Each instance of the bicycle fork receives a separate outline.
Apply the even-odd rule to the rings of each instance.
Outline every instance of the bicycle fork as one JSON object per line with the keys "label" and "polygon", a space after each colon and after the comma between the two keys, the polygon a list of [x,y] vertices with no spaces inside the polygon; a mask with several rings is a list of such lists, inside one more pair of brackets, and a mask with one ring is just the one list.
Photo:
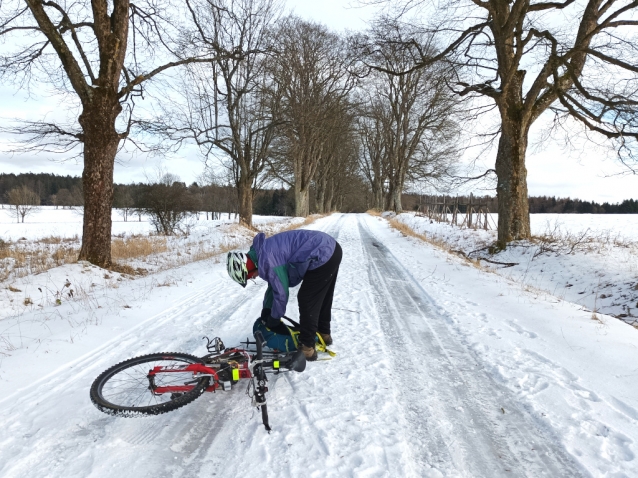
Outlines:
{"label": "bicycle fork", "polygon": [[253,399],[254,401],[254,405],[261,409],[262,417],[262,421],[267,431],[270,433],[271,429],[268,418],[266,398],[265,394],[268,390],[267,385],[267,377],[262,365],[263,359],[263,355],[262,350],[264,342],[263,336],[260,331],[255,334],[257,353],[253,365],[253,386],[255,391]]}

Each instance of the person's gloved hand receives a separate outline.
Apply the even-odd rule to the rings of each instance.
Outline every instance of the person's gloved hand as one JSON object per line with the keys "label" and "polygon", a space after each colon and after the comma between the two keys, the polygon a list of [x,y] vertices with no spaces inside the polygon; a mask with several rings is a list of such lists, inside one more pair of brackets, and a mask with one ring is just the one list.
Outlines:
{"label": "person's gloved hand", "polygon": [[282,323],[280,318],[273,318],[271,315],[271,309],[269,308],[263,308],[261,314],[261,320],[263,324],[267,327],[271,329],[278,326],[278,325]]}
{"label": "person's gloved hand", "polygon": [[276,328],[280,325],[284,325],[283,324],[280,318],[273,318],[273,317],[269,315],[264,321],[266,326],[267,327],[271,329]]}
{"label": "person's gloved hand", "polygon": [[261,318],[262,323],[268,328],[276,333],[283,334],[288,334],[290,333],[288,329],[284,324],[280,318],[273,318],[271,315],[271,309],[264,308],[266,309],[262,309]]}

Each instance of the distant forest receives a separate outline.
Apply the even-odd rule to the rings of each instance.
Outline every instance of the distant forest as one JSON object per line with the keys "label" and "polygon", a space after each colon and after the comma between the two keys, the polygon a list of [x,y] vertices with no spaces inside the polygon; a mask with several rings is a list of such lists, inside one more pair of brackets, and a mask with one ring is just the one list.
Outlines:
{"label": "distant forest", "polygon": [[[80,177],[65,176],[43,173],[8,174],[0,173],[0,202],[7,203],[7,194],[10,190],[25,185],[40,197],[41,205],[54,205],[60,207],[82,206],[82,181]],[[613,204],[567,198],[560,198],[545,196],[529,197],[530,213],[589,214],[638,214],[638,200],[629,199]],[[190,205],[203,211],[236,212],[237,192],[232,186],[187,184],[179,183],[189,198]],[[281,189],[265,189],[257,192],[254,203],[254,213],[261,215],[292,215],[294,211],[294,195],[291,190]],[[143,208],[149,185],[141,183],[135,184],[115,184],[114,208]],[[404,210],[416,210],[425,204],[434,202],[450,204],[456,200],[463,205],[468,204],[471,198],[464,196],[434,196],[411,194],[403,194],[402,201]],[[358,201],[346,201],[344,212],[363,212],[369,207],[368,198],[362,198]],[[472,204],[486,206],[492,212],[497,212],[497,201],[494,196],[472,197]],[[360,195],[366,195],[368,191],[360,191]],[[464,211],[464,205],[459,208]]]}
{"label": "distant forest", "polygon": [[[560,198],[545,196],[529,196],[529,207],[530,213],[586,214],[638,214],[638,200],[628,199],[618,203],[612,204],[605,202],[601,204],[596,202],[569,198]],[[466,204],[470,203],[470,198],[466,196],[420,196],[407,194],[404,198],[404,209],[415,210],[427,203],[442,203],[451,204],[457,200],[460,205],[459,209],[464,213]],[[495,197],[488,196],[476,197],[471,198],[471,204],[485,206],[492,212],[498,212],[498,202]]]}
{"label": "distant forest", "polygon": [[[43,173],[5,174],[0,172],[0,203],[8,204],[8,192],[15,188],[26,186],[40,196],[40,205],[50,205],[63,208],[83,206],[82,181],[80,177],[65,176]],[[184,183],[178,182],[171,189],[173,194],[177,193],[179,197],[172,197],[171,200],[179,202],[180,206],[202,211],[230,213],[237,213],[237,196],[236,189],[230,186],[209,185],[201,186],[193,182],[189,187]],[[258,190],[254,202],[255,214],[288,216],[294,213],[294,196],[291,190],[280,189]],[[115,184],[113,207],[131,209],[146,209],[152,206],[148,202],[155,200],[153,185],[137,183],[135,184]]]}

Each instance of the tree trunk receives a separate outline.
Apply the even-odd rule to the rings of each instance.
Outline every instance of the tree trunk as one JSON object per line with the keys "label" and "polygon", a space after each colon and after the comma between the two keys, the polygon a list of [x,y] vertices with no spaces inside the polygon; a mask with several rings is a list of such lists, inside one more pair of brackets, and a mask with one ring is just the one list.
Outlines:
{"label": "tree trunk", "polygon": [[391,205],[390,209],[397,213],[402,213],[402,202],[401,198],[402,194],[402,188],[398,187],[393,188],[393,189],[390,201]]}
{"label": "tree trunk", "polygon": [[402,196],[403,185],[399,184],[398,180],[391,179],[388,192],[386,198],[385,210],[392,211],[398,213],[402,213],[401,195]]}
{"label": "tree trunk", "polygon": [[531,235],[527,184],[526,179],[527,173],[525,165],[525,159],[529,129],[519,118],[502,118],[502,130],[497,153],[495,169],[498,181],[497,188],[498,210],[498,231],[497,246],[504,249],[509,241],[529,239]]}
{"label": "tree trunk", "polygon": [[316,206],[318,214],[323,214],[325,211],[325,202],[327,182],[325,178],[320,179],[322,180],[317,181],[316,186]]}
{"label": "tree trunk", "polygon": [[327,194],[325,194],[323,212],[325,213],[329,213],[336,210],[336,208],[334,205],[334,195],[335,187],[334,183],[327,185]]}
{"label": "tree trunk", "polygon": [[114,162],[120,138],[115,128],[115,121],[122,109],[115,95],[104,94],[99,89],[95,91],[93,100],[90,105],[85,106],[78,120],[83,129],[84,151],[84,168],[82,177],[84,201],[83,232],[82,244],[78,260],[86,260],[101,267],[109,267],[111,263],[111,210],[113,199],[113,178]]}
{"label": "tree trunk", "polygon": [[384,205],[383,209],[386,211],[392,211],[394,208],[394,193],[396,185],[395,177],[391,176],[388,179],[387,189],[384,195]]}
{"label": "tree trunk", "polygon": [[253,191],[251,185],[251,181],[247,178],[241,177],[238,183],[239,210],[240,223],[252,228],[253,206]]}
{"label": "tree trunk", "polygon": [[309,203],[308,199],[309,193],[308,189],[302,189],[295,183],[295,216],[300,217],[307,217],[309,214]]}
{"label": "tree trunk", "polygon": [[381,209],[383,206],[383,193],[381,185],[374,181],[372,184],[372,201],[373,199],[372,208],[375,209]]}

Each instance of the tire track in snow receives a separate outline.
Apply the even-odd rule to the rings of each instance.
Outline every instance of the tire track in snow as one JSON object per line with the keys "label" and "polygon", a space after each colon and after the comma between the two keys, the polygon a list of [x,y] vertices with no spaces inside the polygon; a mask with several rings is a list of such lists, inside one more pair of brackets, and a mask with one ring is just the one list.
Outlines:
{"label": "tire track in snow", "polygon": [[[159,351],[182,351],[192,353],[203,345],[201,335],[223,335],[226,342],[231,345],[233,336],[240,339],[249,334],[260,301],[254,299],[262,294],[265,284],[247,289],[236,289],[223,280],[200,287],[166,310],[107,342],[99,348],[41,379],[26,389],[4,399],[4,409],[0,414],[3,424],[0,434],[0,476],[19,477],[34,473],[43,476],[145,476],[198,476],[202,466],[210,467],[215,464],[203,458],[222,441],[231,437],[237,426],[244,427],[247,417],[255,428],[262,428],[260,418],[250,411],[250,402],[243,392],[243,384],[232,392],[205,395],[183,409],[158,417],[142,419],[126,419],[104,416],[94,409],[88,398],[88,389],[96,375],[114,363],[132,356]],[[337,236],[343,216],[324,224],[325,231]],[[115,443],[119,455],[110,457]],[[142,446],[145,452],[142,456],[136,453]]]}
{"label": "tire track in snow", "polygon": [[[396,406],[393,372],[389,370],[385,343],[373,302],[369,279],[363,268],[365,264],[365,253],[355,215],[345,215],[337,226],[340,232],[339,240],[344,250],[344,256],[337,284],[333,306],[337,358],[333,361],[308,365],[309,373],[281,377],[272,398],[283,403],[275,407],[278,422],[288,421],[288,425],[281,427],[272,434],[276,442],[262,443],[269,448],[264,461],[265,475],[274,477],[299,475],[332,477],[385,476],[417,477],[409,444],[404,435],[404,430],[409,426],[400,407]],[[240,466],[226,470],[230,476],[247,476],[250,470]],[[260,450],[255,446],[252,453]]]}
{"label": "tire track in snow", "polygon": [[[99,349],[83,357],[64,370],[51,375],[36,385],[34,389],[24,394],[21,400],[1,412],[4,433],[0,434],[0,463],[5,464],[0,470],[0,476],[26,476],[27,471],[39,470],[40,465],[44,475],[75,476],[67,470],[71,462],[84,454],[86,449],[93,450],[99,440],[107,443],[111,441],[126,440],[128,431],[131,441],[136,441],[135,436],[142,437],[156,426],[151,419],[127,419],[105,416],[95,410],[88,398],[88,389],[94,378],[103,370],[122,359],[152,351],[180,351],[193,352],[201,343],[202,333],[214,330],[245,306],[252,295],[243,290],[234,292],[232,300],[218,305],[217,298],[221,297],[228,284],[221,281],[217,284],[204,286],[169,309],[110,341]],[[69,410],[81,410],[81,425],[65,424],[54,416],[66,417]],[[201,318],[201,310],[206,308],[217,310],[210,318]],[[184,324],[189,318],[198,316],[199,320]],[[84,476],[88,469],[84,468],[77,476]],[[162,431],[173,428],[169,423]],[[165,333],[177,329],[177,334]],[[176,424],[180,418],[171,420]],[[56,457],[52,464],[50,456]],[[58,474],[52,471],[59,467]]]}
{"label": "tire track in snow", "polygon": [[[236,439],[233,435],[239,425],[233,418],[245,416],[250,405],[249,399],[235,388],[231,393],[235,394],[233,398],[219,402],[209,416],[205,411],[202,416],[206,418],[195,425],[199,431],[192,433],[191,440],[195,440],[200,437],[200,442],[190,448],[190,453],[187,459],[169,476],[176,477],[186,476],[184,477],[199,476],[210,473],[224,465],[218,454],[210,456],[211,450],[222,449],[229,442]],[[338,240],[339,231],[346,216],[340,215],[336,221],[329,222],[322,230]],[[263,432],[260,415],[253,411],[252,421],[258,420],[257,428],[259,432]],[[291,292],[289,299],[289,307],[296,302],[296,289]],[[276,381],[275,377],[270,377],[270,387],[274,388]],[[240,381],[240,388],[243,389],[244,383]],[[249,327],[252,331],[252,318]],[[253,294],[259,298],[261,294]],[[211,434],[211,429],[217,432]],[[207,397],[203,396],[198,402]],[[272,408],[268,411],[272,413]],[[253,422],[253,432],[255,427]]]}
{"label": "tire track in snow", "polygon": [[[151,442],[154,430],[158,439],[168,440],[167,445],[181,451],[172,459],[184,458],[197,468],[197,448],[203,453],[213,444],[217,437],[216,431],[234,428],[232,417],[234,409],[242,409],[242,417],[250,404],[249,399],[236,390],[237,398],[228,398],[228,394],[214,396],[208,401],[208,393],[188,407],[170,414],[168,423],[163,426],[151,422],[152,418],[130,420],[116,417],[105,417],[94,409],[88,398],[88,389],[93,380],[101,371],[126,358],[150,352],[177,351],[192,353],[203,344],[201,335],[210,335],[223,324],[232,322],[238,338],[249,336],[256,313],[248,312],[255,304],[254,298],[262,295],[266,285],[261,283],[259,288],[241,289],[230,288],[233,296],[228,300],[222,298],[232,285],[222,280],[213,285],[205,285],[183,298],[176,304],[111,340],[92,352],[41,379],[26,390],[5,398],[4,403],[18,395],[21,399],[0,412],[6,434],[0,433],[0,476],[20,476],[37,468],[36,462],[40,460],[49,475],[57,466],[68,465],[64,458],[71,460],[81,455],[85,448],[93,449],[95,441],[124,441],[134,445]],[[74,396],[74,406],[83,411],[84,423],[78,431],[73,427],[64,427],[46,430],[38,424],[46,417],[35,417],[24,410],[41,408],[40,404],[48,400],[56,400],[63,409],[64,397]],[[329,223],[327,232],[337,236],[342,217]],[[181,325],[182,330],[167,341],[166,331]],[[169,467],[173,470],[168,476],[181,476],[180,468]],[[201,310],[214,309],[206,315],[211,318],[201,318]],[[72,454],[68,447],[68,442],[78,442]],[[74,476],[65,469],[59,476]],[[185,466],[183,471],[193,471],[193,466]],[[167,470],[161,467],[156,471],[161,475]],[[49,456],[58,456],[57,460],[52,463]],[[187,321],[193,317],[200,317],[199,321]],[[124,474],[130,473],[130,468],[124,468]],[[221,307],[215,303],[222,297]],[[85,467],[79,477],[88,471]],[[148,473],[152,466],[143,469]],[[167,432],[173,435],[166,439]]]}
{"label": "tire track in snow", "polygon": [[473,356],[459,344],[448,328],[443,317],[433,309],[431,298],[399,263],[387,247],[377,240],[366,225],[367,216],[359,216],[360,233],[369,257],[368,269],[371,283],[375,285],[377,306],[382,317],[382,325],[389,341],[395,344],[392,348],[397,379],[405,391],[402,404],[413,425],[410,431],[414,442],[416,459],[424,468],[424,473],[432,466],[446,476],[498,477],[503,476],[558,476],[563,477],[582,476],[568,454],[544,435],[521,409],[509,392],[479,369]]}
{"label": "tire track in snow", "polygon": [[[98,373],[119,360],[143,353],[174,350],[192,352],[201,344],[201,334],[216,331],[230,344],[229,336],[240,338],[251,328],[256,306],[260,308],[259,300],[252,300],[264,291],[252,286],[250,291],[232,288],[234,295],[217,303],[229,285],[221,280],[218,284],[204,286],[181,300],[170,309],[112,340],[97,350],[77,360],[71,370],[65,369],[49,376],[21,396],[21,402],[0,413],[4,418],[4,430],[0,434],[0,476],[20,477],[29,474],[70,477],[101,476],[207,476],[228,468],[228,451],[246,448],[239,440],[248,440],[259,444],[258,450],[273,437],[265,434],[258,414],[250,411],[250,402],[243,392],[243,386],[227,394],[206,394],[187,407],[159,417],[143,419],[124,419],[102,415],[95,410],[88,399],[88,387]],[[325,231],[337,237],[345,219],[342,215],[323,224]],[[243,460],[235,454],[233,460]]]}

